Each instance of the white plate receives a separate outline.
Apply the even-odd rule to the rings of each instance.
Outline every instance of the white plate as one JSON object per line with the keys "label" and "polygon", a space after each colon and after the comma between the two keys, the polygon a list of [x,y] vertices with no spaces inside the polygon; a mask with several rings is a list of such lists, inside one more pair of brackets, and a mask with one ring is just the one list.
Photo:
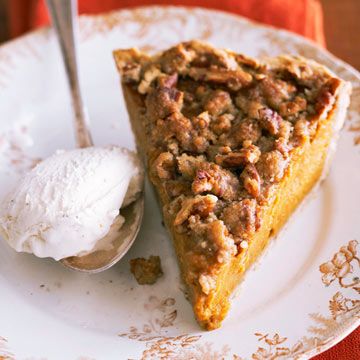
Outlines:
{"label": "white plate", "polygon": [[[359,210],[360,186],[360,147],[355,146],[355,139],[360,133],[360,76],[355,70],[299,36],[255,24],[242,18],[219,12],[197,9],[151,7],[81,19],[81,43],[80,50],[82,83],[91,118],[95,144],[120,144],[133,148],[134,144],[119,86],[118,76],[113,63],[111,51],[116,48],[137,46],[151,50],[163,48],[183,40],[198,38],[254,56],[275,55],[281,53],[298,53],[315,59],[328,66],[343,78],[352,82],[354,88],[350,115],[342,134],[330,175],[324,184],[299,212],[255,270],[248,274],[233,302],[232,308],[221,329],[211,332],[201,331],[194,320],[191,308],[182,293],[176,261],[168,236],[161,224],[161,217],[150,188],[146,188],[146,207],[144,223],[140,235],[128,255],[115,267],[101,274],[90,276],[72,272],[51,260],[41,260],[31,255],[14,253],[1,239],[0,247],[0,356],[19,359],[211,359],[249,359],[308,358],[334,345],[359,325],[360,303],[359,256],[356,252],[356,239],[360,240]],[[70,148],[74,146],[69,98],[59,51],[52,32],[42,29],[0,48],[0,195],[6,192],[20,174],[31,166],[38,159],[49,155],[59,148]],[[129,258],[160,254],[165,274],[155,286],[138,286],[129,271]],[[318,266],[332,260],[337,267],[324,266],[329,272],[325,277]],[[351,250],[339,252],[345,245]]]}

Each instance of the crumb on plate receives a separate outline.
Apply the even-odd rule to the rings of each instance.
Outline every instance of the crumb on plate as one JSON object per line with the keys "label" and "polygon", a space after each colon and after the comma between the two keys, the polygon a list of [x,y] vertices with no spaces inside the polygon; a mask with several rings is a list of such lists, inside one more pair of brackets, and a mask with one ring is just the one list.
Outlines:
{"label": "crumb on plate", "polygon": [[139,285],[149,284],[150,285],[155,283],[159,277],[163,276],[163,270],[162,272],[160,257],[158,256],[151,256],[147,259],[143,258],[136,258],[130,260],[130,271],[134,276]]}

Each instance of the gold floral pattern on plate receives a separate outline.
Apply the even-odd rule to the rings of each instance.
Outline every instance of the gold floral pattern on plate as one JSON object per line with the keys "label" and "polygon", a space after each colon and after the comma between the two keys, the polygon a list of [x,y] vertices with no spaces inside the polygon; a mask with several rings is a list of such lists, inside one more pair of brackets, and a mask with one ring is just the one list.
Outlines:
{"label": "gold floral pattern on plate", "polygon": [[[235,360],[245,360],[246,358],[236,354],[231,354],[230,346],[225,345],[221,350],[216,350],[216,344],[209,342],[202,342],[202,335],[185,334],[177,336],[167,336],[163,335],[163,329],[174,325],[177,312],[168,308],[176,304],[171,299],[160,300],[154,296],[143,306],[150,312],[150,320],[144,324],[140,332],[136,326],[131,327],[127,333],[120,334],[119,336],[145,343],[145,348],[142,353],[140,360],[157,359],[200,360],[219,360],[231,357]],[[344,318],[355,317],[360,318],[360,300],[346,297],[338,290],[331,298],[328,305],[330,316],[317,313],[308,315],[314,324],[308,328],[309,335],[303,337],[294,343],[289,345],[288,337],[284,337],[275,332],[272,336],[268,333],[256,332],[255,336],[261,344],[251,355],[252,360],[302,359],[305,355],[310,356],[326,349],[334,342],[336,333],[341,329]],[[326,287],[336,283],[341,288],[354,290],[354,295],[360,295],[359,283],[360,261],[357,252],[358,240],[350,240],[347,245],[343,246],[334,255],[331,260],[320,265],[318,270],[323,274],[321,280]],[[155,311],[160,312],[161,316],[154,316]]]}
{"label": "gold floral pattern on plate", "polygon": [[[308,328],[308,332],[313,336],[305,336],[301,339],[290,346],[286,337],[282,337],[276,332],[272,337],[268,334],[257,333],[253,334],[258,337],[258,341],[264,343],[252,355],[252,359],[257,360],[262,360],[269,359],[273,360],[280,359],[302,359],[306,355],[310,356],[326,349],[332,345],[335,339],[335,334],[341,329],[344,318],[349,317],[360,317],[360,300],[346,297],[338,290],[329,301],[328,309],[329,307],[330,316],[326,316],[319,314],[309,314],[309,318],[316,324]],[[354,295],[359,295],[359,281],[360,263],[357,253],[357,249],[358,241],[352,240],[345,246],[343,246],[336,252],[331,260],[320,265],[319,269],[322,274],[322,281],[325,286],[330,286],[336,279],[340,288],[350,288],[354,290]],[[237,360],[245,360],[238,356],[233,357]]]}

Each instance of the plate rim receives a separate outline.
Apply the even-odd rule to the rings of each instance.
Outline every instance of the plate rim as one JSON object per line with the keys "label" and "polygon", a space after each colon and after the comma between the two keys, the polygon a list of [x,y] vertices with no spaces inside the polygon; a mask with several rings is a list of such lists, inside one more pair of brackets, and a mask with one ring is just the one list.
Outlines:
{"label": "plate rim", "polygon": [[[145,11],[149,9],[165,9],[185,11],[196,10],[212,14],[221,14],[225,16],[234,18],[257,28],[267,29],[273,32],[284,34],[287,37],[294,38],[310,47],[349,73],[360,82],[360,71],[336,56],[326,49],[320,46],[314,41],[301,35],[285,29],[278,28],[274,26],[255,21],[240,15],[222,10],[212,9],[195,6],[182,6],[160,5],[152,5],[148,6],[137,6],[128,8],[112,10],[107,12],[91,15],[80,15],[79,19],[99,19],[103,20],[111,16],[122,12]],[[343,330],[338,332],[331,340],[320,346],[309,349],[301,355],[307,358],[315,356],[329,349],[337,344],[360,326],[360,318],[355,315],[347,321],[347,325]],[[25,40],[46,35],[51,30],[51,26],[45,26],[29,32],[12,40],[6,42],[0,45],[0,66],[2,62],[1,54],[4,50],[12,52],[17,46],[22,45]],[[114,31],[109,29],[108,32]],[[116,28],[118,24],[113,27]]]}

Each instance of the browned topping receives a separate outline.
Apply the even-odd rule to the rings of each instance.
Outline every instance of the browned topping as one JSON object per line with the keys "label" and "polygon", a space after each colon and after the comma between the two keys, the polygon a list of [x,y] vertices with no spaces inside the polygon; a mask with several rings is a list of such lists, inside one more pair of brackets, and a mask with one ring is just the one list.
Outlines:
{"label": "browned topping", "polygon": [[196,195],[198,196],[188,198],[184,198],[182,202],[180,211],[177,214],[174,221],[174,225],[180,225],[188,219],[190,215],[196,214],[202,217],[206,217],[212,212],[213,212],[217,201],[217,197],[212,195],[204,195],[206,196]]}
{"label": "browned topping", "polygon": [[340,81],[324,71],[313,71],[313,67],[301,59],[285,57],[279,62],[263,65],[255,60],[239,54],[213,48],[203,43],[194,41],[180,44],[152,58],[142,57],[134,50],[123,51],[119,53],[118,67],[123,74],[123,81],[140,93],[144,101],[146,117],[144,127],[147,137],[150,169],[155,181],[161,184],[169,198],[166,209],[173,219],[176,230],[182,233],[192,234],[191,239],[196,239],[188,250],[187,259],[191,268],[187,281],[199,285],[205,294],[209,294],[216,286],[216,265],[227,261],[241,251],[246,251],[252,234],[259,228],[259,209],[270,194],[269,190],[283,178],[294,150],[312,139],[320,122],[319,117],[330,109],[335,100]]}
{"label": "browned topping", "polygon": [[157,176],[161,179],[171,179],[174,175],[175,158],[174,157],[172,153],[168,152],[162,152],[157,158],[154,162],[153,165],[157,173]]}
{"label": "browned topping", "polygon": [[263,108],[259,110],[259,122],[264,129],[268,131],[271,135],[277,135],[279,131],[282,120],[283,121],[280,115],[275,111],[269,108]]}
{"label": "browned topping", "polygon": [[208,111],[210,115],[214,115],[215,116],[223,114],[226,111],[230,109],[232,105],[232,101],[229,93],[221,90],[216,90],[210,94],[209,98],[205,101],[204,105],[204,109]]}
{"label": "browned topping", "polygon": [[281,116],[286,117],[291,115],[295,115],[300,112],[306,110],[307,104],[307,102],[305,98],[298,96],[296,96],[294,100],[282,103],[279,107],[279,111]]}
{"label": "browned topping", "polygon": [[229,171],[224,169],[217,165],[212,163],[204,162],[199,167],[194,178],[192,185],[192,189],[194,194],[200,194],[205,192],[209,192],[213,194],[226,200],[232,200],[236,198],[239,187],[239,181],[235,175]]}
{"label": "browned topping", "polygon": [[197,81],[206,81],[211,82],[215,84],[223,84],[228,86],[232,90],[238,90],[245,86],[247,86],[251,83],[252,79],[252,75],[241,70],[214,69],[198,68],[190,68],[188,75],[192,78]]}
{"label": "browned topping", "polygon": [[197,168],[198,169],[200,165],[206,161],[206,159],[203,155],[197,156],[196,157],[188,155],[184,152],[181,156],[177,157],[178,167],[179,171],[185,179],[193,179],[195,176]]}
{"label": "browned topping", "polygon": [[222,217],[225,224],[229,229],[231,233],[243,239],[248,238],[250,234],[255,232],[257,220],[256,201],[255,199],[245,199],[240,201],[232,203],[224,209]]}
{"label": "browned topping", "polygon": [[273,182],[277,182],[281,180],[283,176],[288,162],[279,151],[276,150],[265,153],[263,153],[260,158],[258,163],[256,165],[259,174],[261,178],[265,181]]}
{"label": "browned topping", "polygon": [[250,164],[245,167],[245,168],[240,177],[243,179],[243,185],[249,194],[255,198],[259,197],[261,193],[261,181],[260,176],[255,166],[251,164]]}
{"label": "browned topping", "polygon": [[149,118],[158,119],[163,119],[172,114],[180,111],[183,103],[183,93],[177,90],[176,88],[163,87],[151,90],[146,98],[146,105]]}
{"label": "browned topping", "polygon": [[150,285],[155,283],[159,277],[163,276],[163,270],[162,272],[160,257],[158,256],[150,256],[149,259],[142,258],[130,259],[130,271],[134,276],[139,285],[149,284]]}
{"label": "browned topping", "polygon": [[[228,138],[231,140],[230,145],[237,147],[241,145],[244,141],[248,140],[255,144],[260,138],[261,136],[261,130],[259,122],[254,119],[244,118],[239,121],[233,126],[231,130]],[[225,136],[223,136],[224,142],[228,142]]]}
{"label": "browned topping", "polygon": [[322,112],[323,109],[328,107],[328,106],[332,105],[335,100],[334,95],[336,93],[336,89],[339,87],[340,81],[340,80],[335,78],[331,78],[324,84],[322,86],[319,91],[318,96],[318,100],[315,106],[315,108],[318,112]]}
{"label": "browned topping", "polygon": [[224,155],[220,154],[215,156],[215,162],[223,167],[228,168],[238,168],[243,165],[256,163],[259,159],[261,152],[257,146],[251,144],[251,145],[242,148],[238,151],[230,152]]}

